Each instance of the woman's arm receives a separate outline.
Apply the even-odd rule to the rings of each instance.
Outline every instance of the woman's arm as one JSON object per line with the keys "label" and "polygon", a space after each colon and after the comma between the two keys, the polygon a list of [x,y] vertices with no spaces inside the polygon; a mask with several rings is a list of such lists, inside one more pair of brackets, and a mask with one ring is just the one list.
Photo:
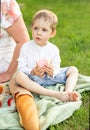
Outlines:
{"label": "woman's arm", "polygon": [[15,72],[17,68],[17,58],[18,58],[21,46],[26,42],[30,40],[28,32],[23,19],[21,15],[12,26],[6,29],[7,31],[10,35],[11,36],[12,36],[16,43],[17,44],[14,51],[12,60],[6,72],[5,72],[1,74],[0,75],[0,83],[5,82],[11,79],[11,78]]}

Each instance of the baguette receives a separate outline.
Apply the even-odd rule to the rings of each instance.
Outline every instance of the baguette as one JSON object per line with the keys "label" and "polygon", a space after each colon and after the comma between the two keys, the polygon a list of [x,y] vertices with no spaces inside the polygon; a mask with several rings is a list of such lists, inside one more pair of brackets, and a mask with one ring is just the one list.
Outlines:
{"label": "baguette", "polygon": [[25,94],[24,95],[20,95],[20,96],[16,98],[16,104],[17,110],[19,114],[20,121],[21,125],[26,129],[24,130],[40,130],[39,127],[39,119],[37,110],[36,105],[34,101],[33,97],[29,96],[31,95]]}

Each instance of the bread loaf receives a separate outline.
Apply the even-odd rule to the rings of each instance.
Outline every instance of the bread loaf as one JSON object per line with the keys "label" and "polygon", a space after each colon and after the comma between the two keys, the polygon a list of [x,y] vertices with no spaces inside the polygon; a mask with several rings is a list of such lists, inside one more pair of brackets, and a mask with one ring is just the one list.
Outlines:
{"label": "bread loaf", "polygon": [[24,130],[40,130],[39,127],[39,119],[37,110],[35,102],[33,98],[34,97],[29,96],[31,95],[24,94],[26,95],[20,95],[20,96],[16,98],[16,106],[19,114],[20,120],[21,125],[26,129]]}

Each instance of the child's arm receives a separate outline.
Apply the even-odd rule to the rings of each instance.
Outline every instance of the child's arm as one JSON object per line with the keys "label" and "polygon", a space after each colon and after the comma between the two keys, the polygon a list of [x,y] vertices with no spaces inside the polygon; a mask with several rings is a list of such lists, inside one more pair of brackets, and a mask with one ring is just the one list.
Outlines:
{"label": "child's arm", "polygon": [[27,75],[30,74],[31,70],[28,64],[28,59],[27,46],[22,46],[21,51],[20,49],[20,54],[18,60],[18,70],[27,74]]}
{"label": "child's arm", "polygon": [[57,48],[52,51],[54,52],[53,55],[52,60],[53,72],[53,77],[57,75],[60,70],[60,66],[61,60],[59,53],[60,53],[58,48]]}

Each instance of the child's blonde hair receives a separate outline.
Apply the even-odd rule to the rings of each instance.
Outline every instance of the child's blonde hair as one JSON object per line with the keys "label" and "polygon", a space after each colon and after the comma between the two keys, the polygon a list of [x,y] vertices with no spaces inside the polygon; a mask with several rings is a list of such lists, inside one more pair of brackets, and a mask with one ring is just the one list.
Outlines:
{"label": "child's blonde hair", "polygon": [[47,10],[41,10],[37,12],[36,13],[33,17],[32,21],[32,25],[33,25],[35,20],[42,18],[46,21],[49,21],[50,23],[50,27],[52,30],[52,31],[56,30],[56,28],[58,21],[56,14],[51,11]]}

